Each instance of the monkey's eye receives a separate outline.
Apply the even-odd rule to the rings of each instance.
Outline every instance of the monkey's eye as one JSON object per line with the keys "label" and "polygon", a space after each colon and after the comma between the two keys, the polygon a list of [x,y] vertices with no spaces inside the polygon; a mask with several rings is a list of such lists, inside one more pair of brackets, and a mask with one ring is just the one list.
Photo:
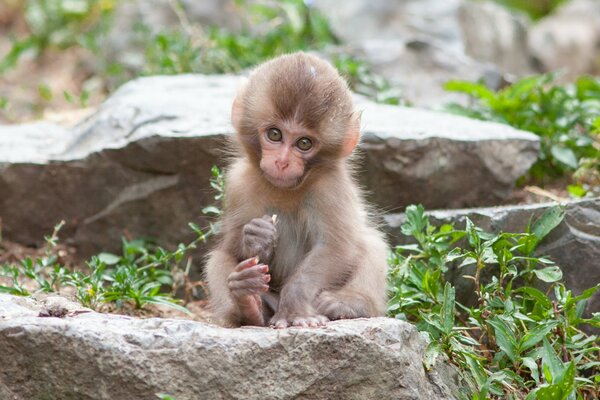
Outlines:
{"label": "monkey's eye", "polygon": [[301,137],[296,143],[296,145],[300,150],[305,151],[307,151],[311,149],[313,145],[311,139],[305,137]]}
{"label": "monkey's eye", "polygon": [[270,128],[267,132],[267,136],[269,140],[276,142],[278,142],[282,140],[282,134],[280,130],[276,128]]}

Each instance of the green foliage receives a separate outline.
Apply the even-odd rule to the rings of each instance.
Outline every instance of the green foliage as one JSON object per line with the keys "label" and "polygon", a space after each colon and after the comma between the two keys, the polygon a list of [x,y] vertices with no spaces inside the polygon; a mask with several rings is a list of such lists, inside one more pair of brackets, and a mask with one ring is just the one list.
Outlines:
{"label": "green foliage", "polygon": [[333,58],[333,61],[340,74],[346,78],[350,87],[356,92],[372,99],[379,103],[395,105],[409,105],[402,100],[400,89],[394,87],[383,77],[371,71],[367,63],[347,55],[340,55]]}
{"label": "green foliage", "polygon": [[114,0],[26,0],[24,7],[24,15],[29,33],[26,37],[14,40],[11,48],[8,53],[0,63],[0,73],[14,67],[25,53],[30,52],[39,55],[50,48],[64,49],[74,46],[81,46],[93,50],[98,48],[98,39],[108,28],[114,7],[116,3]]}
{"label": "green foliage", "polygon": [[[391,295],[388,311],[391,316],[412,321],[431,338],[426,354],[425,365],[430,368],[439,354],[444,353],[461,369],[466,385],[461,397],[473,399],[536,399],[593,399],[599,389],[600,379],[600,347],[596,336],[586,334],[580,328],[585,324],[600,328],[600,314],[591,319],[584,318],[583,313],[587,300],[600,288],[600,284],[576,296],[561,283],[562,272],[549,258],[533,256],[539,242],[562,221],[565,212],[559,207],[551,208],[529,227],[525,233],[488,233],[477,227],[467,218],[465,230],[456,230],[452,225],[432,226],[422,206],[409,206],[406,211],[406,221],[402,226],[402,233],[413,238],[416,244],[396,247],[391,259],[389,279]],[[450,268],[468,273],[468,268],[474,269],[473,275],[463,276],[473,282],[477,301],[474,305],[462,303],[455,298],[456,290],[445,278]],[[484,270],[491,277],[484,282],[481,277]],[[546,293],[538,288],[550,285]]]}
{"label": "green foliage", "polygon": [[[190,262],[183,268],[184,257],[201,242],[205,241],[217,232],[218,226],[210,224],[208,230],[203,230],[193,223],[188,224],[196,234],[196,239],[187,244],[181,244],[172,252],[145,240],[130,240],[122,239],[122,254],[101,253],[91,258],[87,263],[87,271],[76,270],[72,271],[58,262],[56,251],[59,231],[64,224],[64,220],[55,227],[52,235],[45,238],[46,244],[44,255],[33,260],[29,256],[17,264],[5,264],[0,271],[0,278],[10,281],[8,285],[0,285],[0,292],[18,295],[29,295],[33,292],[60,292],[70,285],[75,291],[74,296],[82,305],[96,310],[106,304],[115,304],[118,308],[129,302],[138,310],[149,304],[159,304],[190,313],[187,309],[179,305],[179,300],[173,298],[171,294],[165,293],[161,289],[172,288],[172,294],[177,289],[174,276],[179,271],[185,270],[184,275],[189,275]],[[212,167],[211,185],[216,192],[215,200],[222,201],[224,189],[224,178],[218,167]],[[204,209],[207,214],[221,215],[219,207],[211,206]]]}
{"label": "green foliage", "polygon": [[581,167],[584,160],[600,160],[600,150],[596,127],[600,122],[600,79],[584,76],[578,78],[574,85],[560,86],[555,83],[556,74],[546,74],[525,78],[507,87],[496,92],[489,89],[482,84],[463,81],[451,81],[446,84],[446,90],[469,95],[474,101],[467,107],[456,104],[447,105],[447,110],[470,117],[504,123],[540,135],[541,143],[539,158],[530,171],[531,176],[540,181],[547,177],[557,177],[567,172],[571,173]]}
{"label": "green foliage", "polygon": [[0,277],[4,277],[9,278],[11,284],[7,286],[0,285],[0,293],[7,293],[15,295],[30,295],[30,293],[23,283],[23,277],[27,278],[35,283],[39,291],[47,293],[57,291],[62,284],[68,271],[65,267],[57,262],[57,257],[54,251],[56,247],[58,239],[58,233],[64,224],[64,220],[56,225],[51,236],[46,236],[45,239],[46,244],[43,257],[38,257],[34,259],[27,257],[18,264],[11,264],[3,265],[0,273]]}
{"label": "green foliage", "polygon": [[[249,3],[242,1],[237,2],[246,18],[242,32],[233,33],[218,27],[212,27],[206,32],[190,24],[186,19],[182,9],[178,10],[181,22],[178,30],[151,35],[147,28],[141,28],[142,42],[146,43],[144,74],[213,73],[230,73],[254,66],[275,56],[301,50],[317,50],[338,43],[330,28],[327,20],[316,10],[301,0],[285,0],[280,2]],[[371,71],[365,62],[345,55],[334,56],[334,63],[340,72],[348,81],[351,87],[357,92],[385,104],[401,104],[400,93],[387,80]]]}
{"label": "green foliage", "polygon": [[568,0],[493,0],[511,9],[517,10],[527,14],[531,19],[536,20],[541,18],[549,14],[557,7]]}
{"label": "green foliage", "polygon": [[182,23],[177,31],[161,32],[153,36],[146,31],[147,36],[143,41],[147,43],[146,53],[145,74],[171,74],[192,72],[211,73],[236,72],[259,63],[275,56],[299,50],[318,49],[336,42],[326,19],[317,11],[301,0],[286,0],[263,3],[253,3],[237,0],[237,4],[246,18],[241,32],[235,34],[218,27],[212,27],[206,32],[188,22],[182,9],[176,10]]}

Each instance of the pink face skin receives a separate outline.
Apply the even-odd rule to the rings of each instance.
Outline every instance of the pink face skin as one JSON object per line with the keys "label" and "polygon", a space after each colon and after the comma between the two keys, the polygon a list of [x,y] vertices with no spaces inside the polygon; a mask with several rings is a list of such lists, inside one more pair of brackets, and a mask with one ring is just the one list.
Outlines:
{"label": "pink face skin", "polygon": [[296,125],[288,124],[282,126],[271,126],[262,130],[259,135],[262,152],[262,157],[260,163],[260,167],[268,181],[275,186],[284,189],[290,189],[295,187],[301,183],[304,175],[306,162],[315,155],[318,151],[319,144],[315,137],[306,130]]}

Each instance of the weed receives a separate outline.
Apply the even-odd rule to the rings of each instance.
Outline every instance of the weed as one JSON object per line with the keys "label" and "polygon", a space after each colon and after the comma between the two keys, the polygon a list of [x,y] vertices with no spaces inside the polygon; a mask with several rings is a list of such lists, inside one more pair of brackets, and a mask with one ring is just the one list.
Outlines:
{"label": "weed", "polygon": [[[576,296],[561,283],[562,271],[550,259],[532,255],[537,245],[563,218],[563,210],[558,206],[547,211],[523,233],[487,233],[467,219],[465,230],[456,230],[452,225],[432,226],[421,205],[406,208],[406,221],[402,226],[402,233],[413,238],[417,244],[396,247],[391,259],[389,279],[392,297],[388,309],[391,316],[412,321],[432,339],[425,357],[426,367],[430,367],[438,355],[444,353],[458,366],[467,385],[462,392],[462,397],[473,399],[571,399],[594,399],[600,383],[600,349],[597,337],[583,332],[580,327],[585,324],[600,328],[600,314],[596,313],[591,319],[584,318],[583,313],[587,300],[600,288],[600,284]],[[477,303],[468,306],[457,301],[455,287],[444,278],[450,267],[463,270],[467,266],[475,266],[474,275],[465,277],[473,281]],[[483,283],[481,273],[485,270],[492,273],[491,279]],[[545,293],[539,289],[539,283],[551,286]]]}
{"label": "weed", "polygon": [[467,107],[457,104],[451,104],[446,107],[448,111],[474,118],[504,123],[520,129],[532,132],[540,137],[541,145],[538,159],[529,172],[531,177],[541,182],[546,178],[555,178],[574,171],[581,167],[583,159],[600,159],[600,143],[594,127],[600,125],[600,79],[582,76],[573,85],[563,86],[555,84],[556,74],[545,74],[525,78],[505,88],[495,92],[487,88],[484,84],[462,81],[450,81],[445,86],[446,90],[468,94],[474,101]]}
{"label": "weed", "polygon": [[[57,245],[59,231],[64,224],[64,220],[55,227],[52,235],[45,238],[46,242],[44,256],[33,259],[28,257],[17,264],[7,264],[3,266],[0,275],[9,281],[9,285],[0,285],[0,292],[18,295],[28,295],[34,292],[59,292],[67,286],[73,287],[75,291],[74,296],[82,305],[96,310],[109,303],[121,307],[126,303],[131,303],[138,310],[149,304],[161,304],[189,313],[173,295],[178,288],[174,278],[183,270],[186,278],[184,283],[186,294],[194,287],[201,285],[188,279],[191,264],[189,258],[183,268],[184,256],[191,250],[217,232],[219,226],[211,223],[205,231],[193,223],[188,224],[196,234],[196,239],[187,244],[181,244],[172,252],[145,240],[131,240],[122,239],[122,254],[101,253],[93,257],[86,263],[88,271],[71,271],[59,262],[54,251]],[[216,191],[215,200],[220,201],[223,196],[224,177],[218,167],[212,167],[211,185]],[[217,206],[204,208],[207,214],[220,215],[221,211]],[[166,288],[171,290],[171,294],[163,292]]]}
{"label": "weed", "polygon": [[9,51],[0,62],[0,73],[16,66],[19,60],[24,54],[31,52],[38,57],[50,48],[63,49],[75,46],[80,46],[93,50],[97,50],[99,45],[99,39],[108,28],[110,24],[112,13],[116,4],[115,0],[26,0],[24,7],[24,17],[29,34],[23,38],[15,39]]}

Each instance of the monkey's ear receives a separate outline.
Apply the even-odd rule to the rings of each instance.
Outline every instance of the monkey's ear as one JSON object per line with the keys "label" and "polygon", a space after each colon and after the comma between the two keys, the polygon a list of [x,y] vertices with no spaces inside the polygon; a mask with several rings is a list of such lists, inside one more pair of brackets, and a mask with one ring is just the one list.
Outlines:
{"label": "monkey's ear", "polygon": [[238,89],[237,94],[232,104],[231,117],[232,124],[235,130],[239,132],[239,128],[241,123],[244,107],[244,99],[246,91],[246,87],[248,82],[248,78],[242,78],[241,82]]}
{"label": "monkey's ear", "polygon": [[350,155],[358,144],[360,137],[360,130],[361,112],[354,112],[351,117],[351,120],[346,133],[343,145],[342,152],[342,156],[346,157]]}

